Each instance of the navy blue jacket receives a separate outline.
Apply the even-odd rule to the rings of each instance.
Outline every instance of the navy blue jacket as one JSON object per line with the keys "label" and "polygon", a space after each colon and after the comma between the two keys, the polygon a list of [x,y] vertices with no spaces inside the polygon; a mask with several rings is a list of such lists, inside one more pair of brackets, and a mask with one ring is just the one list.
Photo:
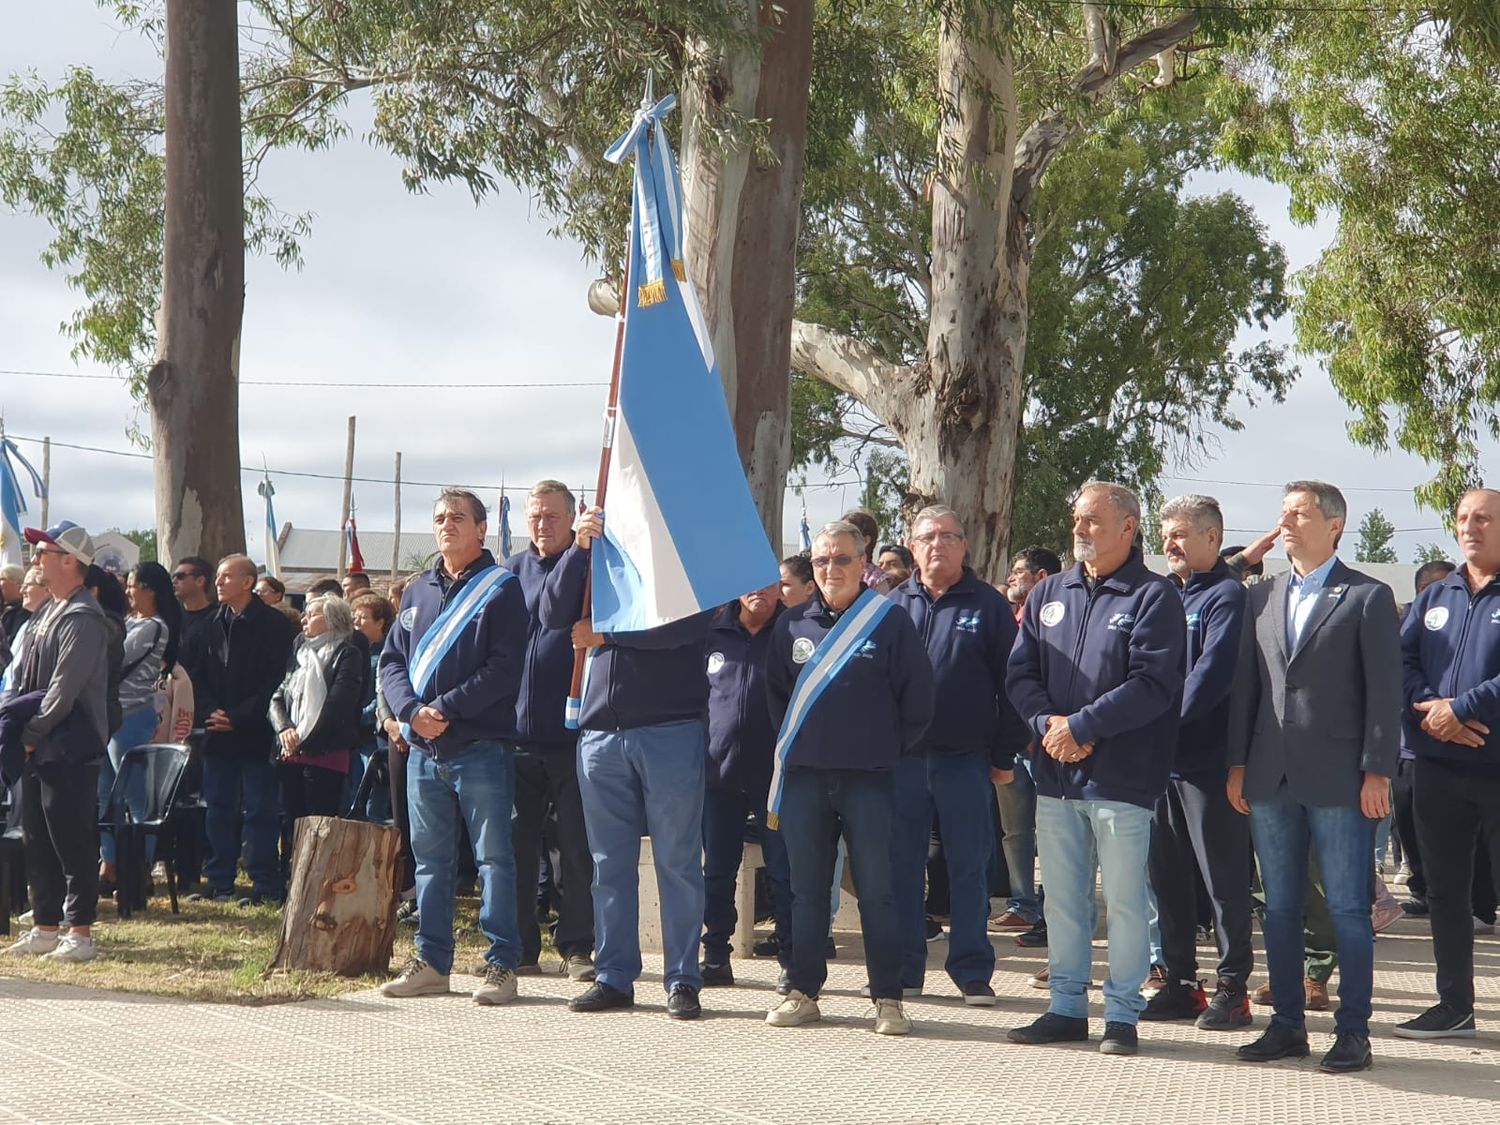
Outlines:
{"label": "navy blue jacket", "polygon": [[935,707],[932,721],[917,749],[926,752],[962,753],[984,751],[994,768],[1012,769],[1017,754],[1024,752],[1031,736],[1007,697],[1005,687],[1008,658],[1018,632],[1013,611],[1006,598],[966,566],[960,579],[935,602],[915,574],[891,592],[890,597],[910,615],[931,661],[935,684]]}
{"label": "navy blue jacket", "polygon": [[[1181,596],[1173,582],[1146,569],[1138,550],[1121,567],[1088,590],[1082,564],[1045,579],[1028,595],[1017,642],[1011,655],[1007,685],[1010,698],[1037,737],[1032,769],[1039,794],[1056,798],[1118,800],[1151,809],[1165,788],[1175,751],[1184,678],[1185,618]],[[1075,742],[1095,744],[1092,754],[1078,762],[1062,763],[1048,755],[1039,743],[1051,715],[1066,716]]]}
{"label": "navy blue jacket", "polygon": [[[680,721],[706,719],[709,686],[704,668],[703,644],[712,610],[652,629],[608,634],[603,645],[591,656],[579,725],[586,730],[623,730]],[[538,614],[544,628],[569,630],[581,617],[590,552],[573,544],[562,554],[545,581]]]}
{"label": "navy blue jacket", "polygon": [[1229,700],[1236,673],[1243,630],[1245,626],[1247,597],[1244,585],[1221,559],[1210,570],[1191,574],[1181,590],[1186,620],[1186,674],[1181,707],[1181,721],[1172,776],[1221,779],[1227,775]]}
{"label": "navy blue jacket", "polygon": [[[1471,595],[1463,567],[1423,590],[1411,605],[1401,629],[1403,664],[1403,741],[1417,756],[1438,759],[1487,773],[1500,772],[1500,582],[1491,581]],[[1420,727],[1421,714],[1412,709],[1417,701],[1452,698],[1454,715],[1462,721],[1477,720],[1492,729],[1482,747],[1472,748],[1435,739]]]}
{"label": "navy blue jacket", "polygon": [[[786,765],[792,768],[871,771],[892,769],[901,755],[916,748],[934,715],[933,669],[910,617],[895,607],[879,621],[868,640],[828,685],[805,717],[799,733],[787,752]],[[767,688],[771,720],[779,731],[798,677],[808,656],[835,624],[837,617],[818,596],[782,615],[775,628],[767,665]],[[800,662],[794,656],[807,653]]]}
{"label": "navy blue jacket", "polygon": [[707,676],[709,685],[706,784],[708,788],[741,790],[751,795],[754,808],[764,808],[769,787],[777,729],[772,723],[766,695],[766,664],[776,624],[787,610],[778,604],[771,620],[752,636],[741,622],[738,601],[721,608],[712,618],[705,643]]}
{"label": "navy blue jacket", "polygon": [[545,581],[562,556],[545,557],[532,546],[507,558],[504,565],[517,576],[522,588],[530,622],[517,711],[517,739],[523,745],[554,745],[571,746],[577,742],[577,731],[567,729],[564,721],[566,700],[570,689],[574,660],[570,628],[546,628],[541,622],[539,612]]}
{"label": "navy blue jacket", "polygon": [[439,574],[441,560],[407,585],[402,609],[388,633],[379,666],[383,695],[393,715],[408,724],[421,706],[431,704],[449,720],[449,727],[434,743],[412,733],[411,746],[434,757],[461,753],[477,741],[514,741],[516,734],[516,709],[527,637],[528,617],[519,580],[504,582],[475,620],[470,622],[437,666],[426,691],[419,697],[414,693],[408,670],[411,652],[442,611],[479,571],[496,563],[487,550],[444,589]]}

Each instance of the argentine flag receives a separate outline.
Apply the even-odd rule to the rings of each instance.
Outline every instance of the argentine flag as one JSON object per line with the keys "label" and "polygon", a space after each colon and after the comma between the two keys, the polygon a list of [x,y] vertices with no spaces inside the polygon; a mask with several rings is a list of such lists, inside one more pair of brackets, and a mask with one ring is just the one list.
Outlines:
{"label": "argentine flag", "polygon": [[277,579],[281,579],[281,568],[279,556],[279,533],[274,514],[272,500],[275,490],[268,473],[257,487],[258,492],[265,500],[265,542],[266,572]]}
{"label": "argentine flag", "polygon": [[778,564],[748,489],[704,319],[692,286],[684,281],[682,190],[675,161],[662,121],[677,103],[673,95],[651,105],[649,91],[631,127],[605,154],[613,162],[636,161],[628,287],[622,295],[624,326],[617,414],[612,436],[603,540],[591,551],[593,628],[605,633],[649,629],[713,608],[778,580]]}
{"label": "argentine flag", "polygon": [[14,442],[0,434],[0,565],[25,564],[25,552],[21,517],[28,509],[16,463],[29,475],[33,492],[39,498],[45,498],[46,492],[41,476],[21,454]]}

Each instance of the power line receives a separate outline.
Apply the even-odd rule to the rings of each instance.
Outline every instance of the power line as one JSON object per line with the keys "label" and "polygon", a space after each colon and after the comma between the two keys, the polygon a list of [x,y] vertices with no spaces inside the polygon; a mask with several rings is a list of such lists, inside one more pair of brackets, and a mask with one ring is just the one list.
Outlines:
{"label": "power line", "polygon": [[[608,382],[569,381],[565,382],[452,382],[434,383],[428,382],[360,381],[254,380],[239,380],[239,386],[357,389],[389,389],[418,391],[434,389],[477,390],[500,389],[567,389],[608,387]],[[0,369],[0,375],[92,381],[122,382],[122,376],[110,374],[25,370],[17,369]]]}
{"label": "power line", "polygon": [[[1162,479],[1175,480],[1191,483],[1223,486],[1272,488],[1280,490],[1286,487],[1285,482],[1245,481],[1235,481],[1162,474]],[[1364,486],[1339,486],[1342,492],[1367,492],[1411,495],[1413,488]]]}

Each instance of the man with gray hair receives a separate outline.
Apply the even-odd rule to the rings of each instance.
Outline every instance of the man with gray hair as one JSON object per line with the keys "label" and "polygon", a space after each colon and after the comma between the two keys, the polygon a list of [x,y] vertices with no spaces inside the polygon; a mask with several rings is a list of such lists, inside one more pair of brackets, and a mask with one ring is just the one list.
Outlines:
{"label": "man with gray hair", "polygon": [[990,783],[1011,783],[1017,754],[1025,751],[1028,733],[1005,694],[1006,665],[1018,629],[1006,597],[967,566],[967,539],[953,509],[936,505],[922,510],[913,521],[911,547],[917,569],[889,596],[910,615],[933,667],[935,702],[933,720],[914,753],[902,755],[895,767],[896,817],[892,839],[893,881],[901,930],[903,995],[921,994],[927,961],[924,880],[934,813],[940,823],[950,888],[951,918],[946,971],[968,1005],[987,1006],[996,1003],[991,981],[996,957],[986,928],[989,909],[987,869],[995,841]]}
{"label": "man with gray hair", "polygon": [[[1229,700],[1237,669],[1246,605],[1245,588],[1220,556],[1224,519],[1216,499],[1187,494],[1169,501],[1159,512],[1166,563],[1180,586],[1186,618],[1186,674],[1171,781],[1156,806],[1150,853],[1150,877],[1157,901],[1166,981],[1140,1014],[1143,1020],[1194,1019],[1201,1030],[1230,1030],[1252,1022],[1246,986],[1253,961],[1247,869],[1250,846],[1248,823],[1229,806],[1226,789]],[[1212,906],[1220,958],[1213,1000],[1206,998],[1196,963],[1197,873],[1201,871]]]}
{"label": "man with gray hair", "polygon": [[1136,1022],[1145,1002],[1139,991],[1149,972],[1146,871],[1153,809],[1166,787],[1176,741],[1183,676],[1185,621],[1181,597],[1168,579],[1150,573],[1134,543],[1141,518],[1136,494],[1118,484],[1095,482],[1083,486],[1073,510],[1075,568],[1043,580],[1029,595],[1009,665],[1008,694],[1040,743],[1041,753],[1034,753],[1039,855],[1047,881],[1045,912],[1049,936],[1049,1011],[1031,1025],[1010,1031],[1010,1041],[1034,1045],[1088,1039],[1086,990],[1090,982],[1096,870],[1100,872],[1108,903],[1109,973],[1103,985],[1106,1022],[1101,1053],[1132,1056],[1138,1049]]}
{"label": "man with gray hair", "polygon": [[0,647],[9,647],[14,650],[14,642],[21,625],[32,615],[23,605],[22,588],[26,569],[18,564],[8,564],[0,568]]}

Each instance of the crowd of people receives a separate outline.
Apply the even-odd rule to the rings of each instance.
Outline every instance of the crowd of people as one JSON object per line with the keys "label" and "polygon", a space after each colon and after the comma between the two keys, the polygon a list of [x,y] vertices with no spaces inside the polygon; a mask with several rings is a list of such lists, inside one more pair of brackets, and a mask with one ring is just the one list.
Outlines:
{"label": "crowd of people", "polygon": [[[924,994],[931,942],[947,939],[943,970],[965,1005],[993,1006],[998,935],[1047,951],[1047,1011],[1008,1035],[1018,1045],[1088,1040],[1097,881],[1108,907],[1102,1053],[1135,1055],[1139,1022],[1185,1020],[1210,1033],[1251,1026],[1254,1001],[1273,1012],[1262,1033],[1235,1053],[1251,1063],[1309,1054],[1304,1012],[1328,1006],[1327,981],[1339,971],[1335,1035],[1319,1066],[1333,1073],[1369,1067],[1374,935],[1404,913],[1431,918],[1438,1003],[1394,1029],[1414,1039],[1474,1036],[1473,932],[1492,923],[1500,855],[1500,613],[1500,491],[1471,490],[1454,513],[1463,562],[1423,566],[1411,606],[1337,556],[1348,515],[1343,494],[1323,481],[1289,483],[1276,528],[1246,548],[1226,547],[1218,502],[1195,494],[1172,499],[1158,512],[1168,576],[1144,565],[1139,498],[1117,483],[1087,483],[1073,506],[1072,566],[1043,546],[1017,552],[1004,584],[992,587],[969,566],[967,532],[953,509],[931,505],[913,517],[904,543],[881,543],[874,517],[859,510],[823,527],[775,580],[721,608],[642,632],[598,634],[586,611],[591,551],[605,518],[549,479],[526,499],[529,545],[504,561],[486,549],[487,511],[471,491],[446,489],[434,504],[435,563],[382,595],[362,573],[314,584],[299,611],[282,583],[242,555],[136,566],[121,582],[95,565],[90,535],[72,523],[28,531],[34,565],[0,576],[0,770],[23,826],[32,926],[5,954],[89,961],[98,900],[123,880],[107,825],[130,750],[179,735],[173,715],[191,714],[206,830],[171,856],[200,898],[253,905],[283,900],[295,819],[340,813],[396,823],[407,870],[399,917],[415,926],[415,952],[381,991],[398,999],[450,991],[456,897],[474,888],[487,947],[472,998],[489,1006],[515,999],[518,975],[539,971],[544,918],[565,975],[586,985],[568,1004],[577,1013],[632,1007],[642,964],[637,884],[642,836],[650,839],[658,887],[666,1014],[698,1018],[703,988],[732,986],[737,884],[747,838],[759,842],[776,925],[754,949],[782,967],[767,1025],[786,1028],[818,1021],[844,864],[852,872],[876,1033],[911,1032],[905,1000]],[[1381,878],[1386,851],[1399,852],[1410,899],[1397,905]],[[577,652],[586,654],[578,730],[564,720]],[[1252,915],[1264,929],[1267,982],[1253,989]],[[1260,561],[1279,538],[1292,567],[1268,579]],[[1219,952],[1206,989],[1197,956],[1205,939]]]}

